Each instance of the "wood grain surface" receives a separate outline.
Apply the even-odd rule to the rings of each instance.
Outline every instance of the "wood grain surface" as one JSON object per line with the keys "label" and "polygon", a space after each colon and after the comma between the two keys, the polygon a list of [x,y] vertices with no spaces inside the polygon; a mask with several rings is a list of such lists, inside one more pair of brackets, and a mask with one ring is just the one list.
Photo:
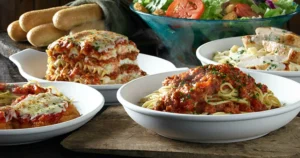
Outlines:
{"label": "wood grain surface", "polygon": [[165,138],[138,125],[127,115],[122,106],[111,106],[80,129],[69,136],[60,143],[69,150],[83,152],[130,156],[147,157],[200,157],[215,157],[219,158],[230,157],[234,158],[237,157],[253,158],[260,157],[270,157],[274,158],[285,157],[300,157],[300,118],[296,118],[286,126],[263,137],[253,140],[238,143],[218,144],[207,144],[189,143],[177,141]]}

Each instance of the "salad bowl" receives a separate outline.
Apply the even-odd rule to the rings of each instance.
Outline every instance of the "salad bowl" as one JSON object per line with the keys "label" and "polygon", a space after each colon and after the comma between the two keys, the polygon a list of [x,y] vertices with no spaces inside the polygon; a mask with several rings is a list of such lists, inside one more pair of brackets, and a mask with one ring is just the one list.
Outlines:
{"label": "salad bowl", "polygon": [[290,20],[293,16],[300,12],[299,6],[294,12],[289,14],[277,16],[266,18],[259,18],[236,20],[214,20],[213,17],[205,19],[192,19],[176,18],[151,14],[138,11],[131,4],[130,9],[135,13],[148,24],[151,29],[157,34],[170,53],[178,60],[186,64],[199,65],[198,61],[193,60],[195,57],[195,52],[198,46],[204,43],[214,40],[229,37],[241,36],[243,35],[254,34],[254,30],[258,27],[275,27],[282,28],[286,22]]}

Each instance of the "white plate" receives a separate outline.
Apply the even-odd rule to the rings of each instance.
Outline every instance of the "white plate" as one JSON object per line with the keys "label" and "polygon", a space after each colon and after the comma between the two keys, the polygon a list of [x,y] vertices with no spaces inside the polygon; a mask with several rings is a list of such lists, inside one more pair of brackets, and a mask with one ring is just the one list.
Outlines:
{"label": "white plate", "polygon": [[[46,53],[31,49],[27,49],[10,56],[9,59],[16,64],[18,68],[21,75],[29,81],[31,80],[42,81],[46,81],[44,78],[47,68],[47,55]],[[166,60],[156,57],[140,53],[137,58],[138,63],[139,67],[149,75],[158,73],[165,72],[176,69],[176,67],[170,62]],[[123,85],[121,84],[114,84],[110,85],[88,85],[100,91],[103,95],[107,103],[117,103],[116,93],[118,89]]]}
{"label": "white plate", "polygon": [[[232,37],[230,38],[226,38],[212,41],[204,44],[199,47],[196,52],[197,58],[201,61],[202,65],[211,64],[219,64],[219,63],[212,60],[214,53],[221,51],[229,50],[233,45],[243,46],[243,44],[241,38],[242,37]],[[254,72],[261,72],[268,73],[281,76],[300,82],[300,71],[275,71],[257,70],[242,68],[240,68],[241,70],[249,72],[251,71]]]}
{"label": "white plate", "polygon": [[243,114],[225,115],[202,115],[180,114],[151,110],[137,105],[140,99],[145,96],[158,89],[162,86],[162,81],[168,76],[180,73],[184,71],[175,71],[153,75],[137,79],[126,84],[119,89],[116,96],[130,117],[140,125],[165,137],[178,140],[193,142],[208,143],[221,143],[238,142],[258,138],[282,127],[291,121],[300,111],[300,99],[299,94],[300,84],[289,79],[274,75],[256,72],[248,72],[258,82],[266,84],[274,93],[278,98],[282,102],[287,104],[283,107],[266,111]]}
{"label": "white plate", "polygon": [[[0,145],[9,145],[26,144],[40,141],[64,134],[74,130],[78,128],[86,123],[91,119],[100,111],[104,104],[104,99],[101,93],[94,89],[88,86],[81,84],[69,82],[40,82],[41,87],[53,86],[55,87],[66,96],[74,100],[74,104],[81,115],[81,116],[72,120],[57,124],[53,125],[46,126],[33,128],[22,129],[18,129],[0,130]],[[12,83],[18,85],[22,85],[26,83]]]}

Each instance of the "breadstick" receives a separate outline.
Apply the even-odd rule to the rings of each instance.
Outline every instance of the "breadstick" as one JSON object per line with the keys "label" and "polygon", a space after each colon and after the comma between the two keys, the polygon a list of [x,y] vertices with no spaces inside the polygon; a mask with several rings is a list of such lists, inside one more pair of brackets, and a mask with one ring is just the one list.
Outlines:
{"label": "breadstick", "polygon": [[10,38],[15,41],[26,41],[27,39],[26,40],[26,35],[27,33],[23,31],[19,24],[19,21],[17,20],[13,22],[8,26],[7,31]]}
{"label": "breadstick", "polygon": [[49,46],[48,45],[64,35],[68,34],[68,32],[63,31],[56,28],[55,29],[54,25],[51,23],[47,24],[43,24],[33,28],[28,32],[27,37],[28,41],[34,46],[39,47]]}
{"label": "breadstick", "polygon": [[100,7],[96,4],[84,4],[82,5],[73,7],[65,9],[62,10],[57,12],[53,17],[53,23],[56,28],[63,30],[68,31],[72,28],[79,25],[87,22],[94,21],[98,20],[102,18],[102,11]]}
{"label": "breadstick", "polygon": [[21,15],[19,19],[20,24],[21,28],[26,32],[27,32],[31,31],[29,30],[39,25],[44,24],[51,23],[52,21],[53,15],[58,11],[66,8],[70,8],[67,6],[61,6],[59,7],[55,7],[47,9],[37,10],[27,12]]}
{"label": "breadstick", "polygon": [[97,30],[104,30],[105,28],[104,21],[100,20],[96,21],[94,21],[85,23],[73,28],[70,30],[70,34],[72,34],[83,31],[84,30],[96,29]]}

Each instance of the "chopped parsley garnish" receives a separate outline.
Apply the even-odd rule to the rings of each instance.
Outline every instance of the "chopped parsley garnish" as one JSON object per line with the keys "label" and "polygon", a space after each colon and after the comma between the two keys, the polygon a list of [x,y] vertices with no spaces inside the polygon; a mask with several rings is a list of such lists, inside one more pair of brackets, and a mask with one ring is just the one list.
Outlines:
{"label": "chopped parsley garnish", "polygon": [[270,67],[269,65],[268,70],[276,69],[278,66],[277,64],[270,64]]}
{"label": "chopped parsley garnish", "polygon": [[191,97],[189,93],[187,96],[187,99],[190,99]]}
{"label": "chopped parsley garnish", "polygon": [[258,86],[256,87],[259,87],[261,89],[262,88],[262,84],[260,83],[256,85]]}
{"label": "chopped parsley garnish", "polygon": [[228,76],[226,74],[222,73],[221,76],[222,79],[224,79]]}
{"label": "chopped parsley garnish", "polygon": [[185,81],[181,81],[180,84],[180,86],[182,86],[187,82]]}
{"label": "chopped parsley garnish", "polygon": [[242,50],[237,53],[241,54],[245,53],[245,50]]}
{"label": "chopped parsley garnish", "polygon": [[214,74],[218,74],[218,70],[217,70],[214,68],[212,68],[211,73]]}
{"label": "chopped parsley garnish", "polygon": [[99,45],[95,45],[97,46],[93,46],[94,50],[98,51],[100,47]]}

